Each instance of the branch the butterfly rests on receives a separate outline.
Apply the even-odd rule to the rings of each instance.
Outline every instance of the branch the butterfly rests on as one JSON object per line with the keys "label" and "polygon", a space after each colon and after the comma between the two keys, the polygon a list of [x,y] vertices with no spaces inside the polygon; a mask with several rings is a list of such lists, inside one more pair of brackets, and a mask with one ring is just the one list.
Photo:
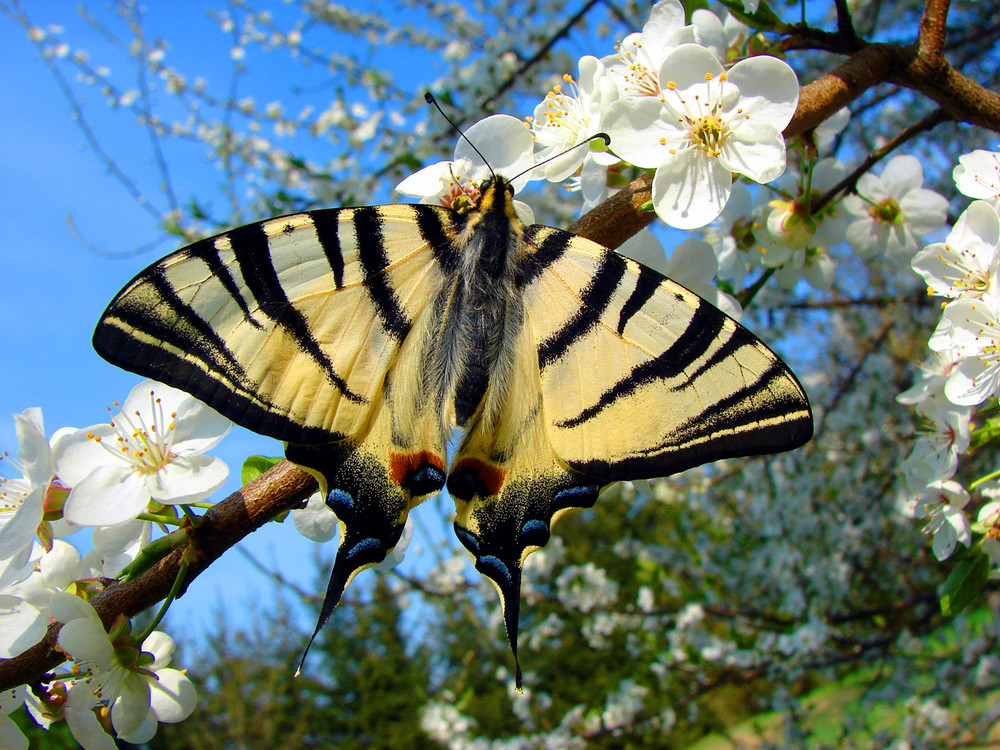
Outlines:
{"label": "branch the butterfly rests on", "polygon": [[[460,210],[430,205],[393,205],[313,210],[244,226],[180,249],[139,273],[112,301],[93,334],[95,350],[114,364],[187,391],[251,431],[284,441],[286,457],[313,475],[340,524],[340,544],[314,637],[320,632],[355,574],[382,561],[397,543],[410,510],[445,487],[456,503],[455,532],[481,571],[498,589],[520,688],[517,642],[521,572],[525,557],[548,542],[553,522],[568,510],[592,506],[601,490],[613,482],[666,476],[716,459],[783,451],[803,445],[812,435],[812,415],[804,391],[784,363],[746,329],[681,286],[597,243],[555,228],[523,224],[514,212],[510,180],[494,173],[479,185],[479,201]],[[453,456],[446,450],[455,428],[464,435]]]}

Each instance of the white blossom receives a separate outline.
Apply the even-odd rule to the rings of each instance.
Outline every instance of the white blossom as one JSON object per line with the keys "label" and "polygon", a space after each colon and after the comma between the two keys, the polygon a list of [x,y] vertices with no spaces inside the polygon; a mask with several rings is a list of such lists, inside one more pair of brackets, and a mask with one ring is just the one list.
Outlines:
{"label": "white blossom", "polygon": [[[432,164],[407,177],[396,186],[396,190],[406,195],[420,199],[421,203],[437,204],[463,211],[479,203],[481,182],[494,173],[508,177],[515,192],[519,192],[531,180],[531,169],[534,163],[534,149],[532,136],[524,122],[507,115],[492,115],[472,125],[457,142],[453,160]],[[526,204],[515,201],[515,209],[523,222],[527,224],[534,223],[532,212]]]}
{"label": "white blossom", "polygon": [[990,202],[995,208],[1000,209],[1000,153],[978,149],[959,157],[959,164],[953,169],[953,178],[959,191],[970,198],[983,199]]}
{"label": "white blossom", "polygon": [[953,299],[961,297],[981,297],[995,287],[1000,261],[1000,217],[992,205],[984,201],[975,201],[963,212],[944,242],[932,243],[916,254],[912,261],[912,267],[927,283],[929,293]]}
{"label": "white blossom", "polygon": [[229,471],[222,460],[202,454],[216,445],[230,430],[232,424],[216,412],[182,391],[146,380],[132,389],[120,412],[108,423],[100,424],[62,436],[54,445],[56,471],[60,478],[72,487],[64,509],[66,520],[85,526],[101,526],[125,523],[144,511],[151,500],[165,504],[198,502],[208,497],[224,483]]}
{"label": "white blossom", "polygon": [[612,150],[632,165],[656,170],[652,183],[653,204],[658,216],[673,227],[688,229],[704,226],[720,214],[731,194],[733,173],[742,174],[758,182],[768,182],[778,177],[785,169],[785,146],[782,131],[796,109],[799,89],[795,74],[787,64],[776,58],[762,55],[743,60],[726,71],[711,52],[697,44],[684,44],[671,51],[664,60],[659,74],[662,96],[618,100],[605,112],[604,125],[612,140]]}
{"label": "white blossom", "polygon": [[923,169],[919,159],[911,155],[898,155],[889,160],[880,177],[867,172],[858,179],[856,195],[851,195],[844,199],[845,210],[858,218],[847,227],[847,240],[863,258],[879,255],[911,259],[920,247],[920,238],[940,228],[947,217],[948,203],[944,197],[933,191],[923,188]]}
{"label": "white blossom", "polygon": [[969,547],[971,540],[971,532],[969,522],[962,509],[966,506],[970,498],[968,493],[959,483],[952,480],[939,480],[929,484],[916,500],[914,510],[915,514],[929,519],[924,529],[925,533],[932,534],[932,549],[938,560],[945,560],[953,554],[957,541]]}
{"label": "white blossom", "polygon": [[61,649],[74,660],[80,673],[88,675],[89,691],[110,706],[112,723],[119,738],[134,744],[143,744],[154,736],[158,722],[175,723],[183,720],[194,710],[196,696],[194,686],[184,673],[168,666],[175,647],[173,639],[156,630],[141,644],[141,654],[126,642],[111,641],[96,611],[87,602],[67,594],[53,600],[52,616],[64,624],[59,633],[58,642]]}
{"label": "white blossom", "polygon": [[602,60],[611,79],[622,97],[649,97],[658,98],[662,87],[658,78],[664,60],[671,51],[682,44],[697,42],[695,26],[685,24],[685,12],[679,0],[661,0],[652,6],[649,17],[642,31],[631,34],[616,45],[616,54]]}
{"label": "white blossom", "polygon": [[947,398],[954,404],[971,406],[979,404],[1000,390],[1000,296],[994,293],[978,298],[964,297],[948,304],[942,317],[950,340],[961,360],[947,378],[944,391]]}
{"label": "white blossom", "polygon": [[[570,75],[564,76],[564,81],[569,91],[564,91],[561,85],[554,87],[536,107],[530,122],[531,132],[539,149],[535,158],[540,164],[539,169],[547,180],[560,183],[578,170],[587,160],[594,161],[605,166],[617,160],[605,151],[593,151],[595,147],[604,149],[603,141],[593,141],[590,149],[580,145],[601,131],[601,114],[617,97],[617,91],[607,75],[602,62],[593,56],[583,56],[579,62],[579,84]],[[585,194],[601,188],[606,181],[603,170],[587,170],[587,178],[600,182],[597,186],[581,185]]]}

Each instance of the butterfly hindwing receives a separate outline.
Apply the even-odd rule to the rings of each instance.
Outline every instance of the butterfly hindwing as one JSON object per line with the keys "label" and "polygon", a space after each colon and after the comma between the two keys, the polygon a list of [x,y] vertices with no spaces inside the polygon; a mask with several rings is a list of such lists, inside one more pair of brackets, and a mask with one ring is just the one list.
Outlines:
{"label": "butterfly hindwing", "polygon": [[[521,327],[503,407],[492,412],[485,407],[465,437],[451,465],[447,485],[456,506],[455,533],[476,559],[476,568],[494,584],[500,596],[506,632],[517,665],[517,632],[522,567],[527,555],[548,543],[552,525],[565,510],[593,506],[600,489],[596,481],[568,468],[555,454],[548,436],[534,340],[529,327]],[[516,685],[521,686],[520,670],[517,666]]]}

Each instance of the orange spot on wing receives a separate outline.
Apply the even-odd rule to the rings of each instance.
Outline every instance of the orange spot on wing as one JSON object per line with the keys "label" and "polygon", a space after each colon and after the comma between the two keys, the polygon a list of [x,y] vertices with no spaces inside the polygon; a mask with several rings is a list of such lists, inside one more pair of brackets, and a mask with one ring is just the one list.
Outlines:
{"label": "orange spot on wing", "polygon": [[450,473],[454,474],[463,469],[467,469],[475,475],[487,490],[490,496],[498,495],[505,481],[507,471],[497,465],[475,458],[466,458],[457,462]]}
{"label": "orange spot on wing", "polygon": [[395,485],[400,486],[408,476],[424,465],[430,465],[444,472],[443,462],[435,453],[428,451],[420,451],[412,453],[393,453],[390,457],[390,478]]}

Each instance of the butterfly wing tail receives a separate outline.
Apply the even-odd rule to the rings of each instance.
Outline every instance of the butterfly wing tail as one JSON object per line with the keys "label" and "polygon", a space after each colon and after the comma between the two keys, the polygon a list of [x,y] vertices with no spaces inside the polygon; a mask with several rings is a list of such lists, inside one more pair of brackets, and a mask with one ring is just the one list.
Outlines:
{"label": "butterfly wing tail", "polygon": [[456,504],[455,530],[459,539],[474,557],[476,569],[493,583],[500,597],[506,634],[515,662],[516,686],[520,691],[522,681],[517,649],[521,578],[524,561],[530,553],[544,546],[549,540],[553,523],[567,510],[593,506],[601,488],[591,480],[559,465],[552,456],[547,462],[538,460],[540,454],[528,454],[535,459],[528,463],[499,465],[484,457],[473,457],[468,445],[463,457],[456,461],[449,476],[448,489]]}
{"label": "butterfly wing tail", "polygon": [[382,562],[397,545],[410,511],[427,497],[439,491],[445,482],[443,439],[436,448],[423,441],[420,448],[403,448],[397,433],[394,440],[391,428],[391,409],[383,406],[373,428],[362,443],[344,442],[313,445],[289,444],[286,448],[286,457],[316,476],[327,505],[337,516],[339,522],[340,542],[317,624],[309,645],[322,629],[339,603],[347,586],[359,572]]}

